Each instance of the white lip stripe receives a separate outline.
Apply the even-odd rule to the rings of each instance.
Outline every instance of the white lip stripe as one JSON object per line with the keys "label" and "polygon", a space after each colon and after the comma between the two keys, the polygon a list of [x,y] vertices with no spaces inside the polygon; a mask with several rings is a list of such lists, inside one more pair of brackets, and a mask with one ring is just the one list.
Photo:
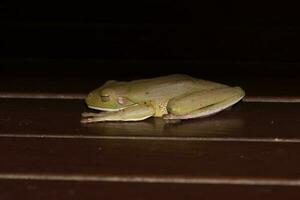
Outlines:
{"label": "white lip stripe", "polygon": [[124,108],[117,109],[105,108],[101,108],[92,106],[88,106],[89,108],[102,111],[118,111],[123,109]]}
{"label": "white lip stripe", "polygon": [[117,109],[107,108],[96,107],[92,106],[88,106],[89,108],[102,111],[119,111],[132,106],[136,106],[139,104],[133,104],[133,105],[121,108]]}

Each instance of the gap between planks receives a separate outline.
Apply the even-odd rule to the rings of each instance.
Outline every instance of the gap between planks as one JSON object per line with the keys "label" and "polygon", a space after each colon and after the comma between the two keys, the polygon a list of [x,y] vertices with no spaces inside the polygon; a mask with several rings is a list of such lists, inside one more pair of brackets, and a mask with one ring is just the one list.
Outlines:
{"label": "gap between planks", "polygon": [[72,99],[76,100],[76,99],[80,100],[85,98],[86,94],[80,93],[23,93],[5,92],[1,92],[0,94],[0,98],[20,99],[68,99],[72,100]]}
{"label": "gap between planks", "polygon": [[300,139],[296,138],[248,138],[226,137],[166,137],[160,136],[162,137],[144,136],[109,136],[81,135],[66,135],[44,134],[12,134],[6,133],[4,134],[0,134],[0,138],[33,138],[48,139],[46,138],[53,139],[90,139],[113,140],[150,140],[157,141],[155,140],[163,141],[161,140],[168,141],[204,141],[210,142],[208,141],[219,142],[253,142],[276,143],[300,143]]}
{"label": "gap between planks", "polygon": [[57,174],[45,174],[23,173],[0,173],[0,179],[7,180],[37,180],[60,181],[66,181],[89,182],[115,182],[138,183],[160,183],[183,184],[206,184],[219,185],[223,184],[232,185],[250,185],[273,186],[300,186],[300,180],[298,179],[293,180],[289,179],[257,178],[245,178],[223,177],[199,177],[173,176],[141,176],[107,175],[79,175]]}

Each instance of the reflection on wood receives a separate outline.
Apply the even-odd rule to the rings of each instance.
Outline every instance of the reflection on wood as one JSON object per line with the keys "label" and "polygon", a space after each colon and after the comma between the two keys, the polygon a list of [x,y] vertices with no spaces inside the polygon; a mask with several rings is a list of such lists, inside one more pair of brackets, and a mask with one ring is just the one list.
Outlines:
{"label": "reflection on wood", "polygon": [[134,122],[130,123],[118,122],[113,122],[93,124],[89,124],[83,125],[87,128],[86,131],[93,135],[118,136],[168,136],[170,137],[175,136],[180,137],[191,136],[195,137],[216,136],[224,136],[228,135],[232,137],[237,137],[242,136],[242,133],[235,131],[231,132],[231,130],[243,129],[244,122],[243,119],[235,119],[217,118],[203,119],[187,120],[179,122],[174,124],[166,123],[163,119],[159,118],[154,118],[141,122]]}

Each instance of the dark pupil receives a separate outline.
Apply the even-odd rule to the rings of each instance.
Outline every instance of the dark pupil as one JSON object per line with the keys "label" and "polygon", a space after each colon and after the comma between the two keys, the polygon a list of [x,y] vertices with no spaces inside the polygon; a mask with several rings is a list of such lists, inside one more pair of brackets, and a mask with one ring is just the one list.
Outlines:
{"label": "dark pupil", "polygon": [[101,100],[104,102],[106,102],[110,100],[110,97],[108,96],[101,96]]}

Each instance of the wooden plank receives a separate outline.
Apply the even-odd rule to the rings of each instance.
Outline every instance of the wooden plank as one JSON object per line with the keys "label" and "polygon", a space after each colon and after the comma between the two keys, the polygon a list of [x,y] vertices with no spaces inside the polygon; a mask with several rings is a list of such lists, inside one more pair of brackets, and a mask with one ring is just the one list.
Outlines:
{"label": "wooden plank", "polygon": [[298,143],[273,143],[233,142],[208,142],[198,141],[130,140],[80,139],[32,138],[0,138],[0,156],[2,161],[0,165],[0,179],[19,179],[88,181],[131,182],[166,183],[195,183],[253,185],[289,185],[300,186],[300,149]]}
{"label": "wooden plank", "polygon": [[283,199],[300,199],[299,187],[258,186],[243,186],[221,185],[189,184],[156,184],[134,183],[119,183],[97,182],[80,182],[58,181],[27,181],[11,180],[7,181],[0,180],[0,198],[3,200],[14,200],[18,199],[27,200],[38,200],[42,199],[46,200],[51,199],[70,199],[74,200],[91,199],[137,199],[141,200],[160,199],[202,199],[204,200],[221,199],[225,197],[229,199],[243,199],[247,200],[260,199],[270,200]]}
{"label": "wooden plank", "polygon": [[100,79],[100,80],[84,78],[68,77],[63,78],[51,77],[26,77],[22,76],[20,77],[0,77],[0,84],[4,86],[0,88],[0,98],[55,98],[59,99],[68,96],[77,96],[77,98],[84,98],[88,91],[92,90],[94,86],[95,87],[102,84],[106,80]]}
{"label": "wooden plank", "polygon": [[153,118],[140,122],[123,123],[119,122],[88,124],[86,125],[80,124],[80,114],[87,109],[83,101],[79,100],[52,100],[26,99],[1,99],[0,104],[0,136],[33,137],[78,137],[82,138],[87,137],[125,137],[129,136],[143,138],[149,137],[153,139],[158,138],[174,139],[178,138],[187,139],[192,138],[197,139],[248,140],[255,140],[259,139],[269,141],[282,141],[293,140],[295,143],[299,141],[300,120],[298,116],[300,111],[300,104],[296,103],[292,104],[282,103],[240,103],[229,110],[208,118],[183,121],[182,123],[172,124],[166,124],[161,118]]}

